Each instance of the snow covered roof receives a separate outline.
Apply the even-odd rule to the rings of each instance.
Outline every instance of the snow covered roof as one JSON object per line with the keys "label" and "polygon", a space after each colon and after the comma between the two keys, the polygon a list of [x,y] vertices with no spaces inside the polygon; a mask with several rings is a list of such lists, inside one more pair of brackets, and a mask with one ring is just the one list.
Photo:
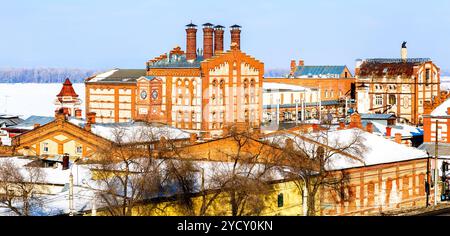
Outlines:
{"label": "snow covered roof", "polygon": [[[374,133],[378,133],[384,136],[386,135],[386,127],[391,127],[391,134],[393,137],[396,133],[400,133],[403,137],[408,137],[420,135],[423,135],[423,129],[409,125],[405,124],[398,124],[394,126],[387,126],[376,122],[372,122],[374,129]],[[363,126],[364,124],[368,122],[364,122],[363,121]]]}
{"label": "snow covered roof", "polygon": [[104,83],[135,83],[138,78],[146,75],[146,70],[144,69],[113,69],[96,75],[86,80],[86,83],[91,83],[95,82]]}
{"label": "snow covered roof", "polygon": [[307,91],[311,89],[300,86],[288,84],[281,83],[267,82],[263,82],[263,88],[266,92],[267,90],[274,91],[287,91],[285,90],[292,91],[296,91],[300,92],[303,91]]}
{"label": "snow covered roof", "polygon": [[450,99],[448,99],[445,101],[432,111],[430,115],[433,116],[449,116],[450,114],[447,113],[447,108],[449,108],[450,106]]}
{"label": "snow covered roof", "polygon": [[[350,158],[340,154],[335,154],[330,158],[330,162],[328,166],[328,170],[337,170],[389,163],[397,162],[416,159],[427,157],[427,153],[416,148],[406,146],[384,138],[378,135],[367,132],[354,128],[355,129],[350,129],[331,131],[327,133],[328,136],[327,140],[323,140],[322,143],[327,142],[328,146],[336,148],[347,145],[354,140],[355,135],[360,134],[366,149],[363,155],[363,162]],[[310,143],[310,141],[305,141],[293,133],[281,133],[267,137],[271,139],[276,138],[280,138],[283,140],[290,137],[295,143]],[[283,145],[286,143],[282,141],[279,145]],[[349,152],[346,154],[352,155],[355,153]],[[307,137],[315,133],[304,135]],[[311,139],[315,141],[320,139]]]}
{"label": "snow covered roof", "polygon": [[[159,123],[135,122],[125,122],[121,123],[109,123],[105,124],[101,123],[91,124],[91,132],[108,140],[114,142],[126,143],[143,142],[150,142],[157,141],[164,137],[171,140],[186,139],[190,138],[190,133],[180,129],[163,124]],[[68,121],[81,127],[85,127],[86,121],[80,119],[72,118]]]}
{"label": "snow covered roof", "polygon": [[37,124],[41,125],[42,126],[51,122],[55,119],[54,117],[42,116],[34,116],[34,115],[29,117],[22,122],[17,125],[11,126],[7,128],[15,129],[19,129],[28,130],[34,129],[34,125]]}

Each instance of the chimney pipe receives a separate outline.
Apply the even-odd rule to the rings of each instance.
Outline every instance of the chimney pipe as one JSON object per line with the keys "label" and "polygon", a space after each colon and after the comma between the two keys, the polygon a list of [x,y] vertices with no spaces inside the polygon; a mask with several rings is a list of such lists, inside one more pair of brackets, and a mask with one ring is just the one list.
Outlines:
{"label": "chimney pipe", "polygon": [[204,25],[203,23],[203,59],[207,59],[212,57],[213,55],[213,32],[214,34],[213,24],[209,23],[205,23]]}
{"label": "chimney pipe", "polygon": [[80,109],[76,109],[75,112],[75,116],[77,119],[81,119],[82,117],[82,110]]}
{"label": "chimney pipe", "polygon": [[186,58],[189,62],[189,60],[194,60],[197,58],[197,54],[196,52],[197,48],[196,43],[196,35],[197,29],[195,24],[191,23],[187,25],[186,26],[187,39],[186,44]]}
{"label": "chimney pipe", "polygon": [[240,31],[241,26],[237,25],[233,25],[229,28],[231,28],[230,33],[231,31],[231,39],[232,49],[235,49],[240,50],[240,37],[241,29]]}
{"label": "chimney pipe", "polygon": [[66,170],[69,169],[69,156],[68,154],[64,154],[63,157],[63,161],[62,170]]}
{"label": "chimney pipe", "polygon": [[214,54],[216,54],[219,52],[223,52],[224,48],[223,46],[224,34],[224,27],[220,25],[218,25],[214,27]]}
{"label": "chimney pipe", "polygon": [[401,58],[405,63],[407,59],[407,50],[406,43],[408,42],[403,42],[401,50]]}
{"label": "chimney pipe", "polygon": [[391,133],[392,127],[388,127],[390,126],[386,127],[386,136],[389,137],[391,136]]}
{"label": "chimney pipe", "polygon": [[295,71],[297,66],[296,65],[296,61],[295,60],[291,60],[290,68],[291,70],[291,75],[293,75]]}
{"label": "chimney pipe", "polygon": [[304,66],[304,61],[305,60],[301,59],[300,58],[298,66],[299,65],[300,66]]}
{"label": "chimney pipe", "polygon": [[366,131],[370,133],[373,133],[373,123],[372,122],[368,122],[366,126]]}
{"label": "chimney pipe", "polygon": [[402,135],[399,133],[395,133],[395,142],[399,144],[402,144]]}

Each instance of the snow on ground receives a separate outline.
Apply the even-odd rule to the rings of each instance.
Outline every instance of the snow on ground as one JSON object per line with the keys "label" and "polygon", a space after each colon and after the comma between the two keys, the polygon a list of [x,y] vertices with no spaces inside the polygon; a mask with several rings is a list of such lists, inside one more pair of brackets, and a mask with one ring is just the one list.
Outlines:
{"label": "snow on ground", "polygon": [[441,90],[450,90],[450,76],[442,76],[441,79],[441,87],[440,85]]}
{"label": "snow on ground", "polygon": [[[5,113],[15,115],[21,115],[21,118],[25,119],[32,115],[49,116],[53,116],[55,108],[54,101],[62,87],[62,83],[18,83],[14,84],[8,83],[0,83],[0,113]],[[78,84],[73,84],[75,91],[83,102],[80,108],[84,109],[85,90],[83,83],[76,83]]]}

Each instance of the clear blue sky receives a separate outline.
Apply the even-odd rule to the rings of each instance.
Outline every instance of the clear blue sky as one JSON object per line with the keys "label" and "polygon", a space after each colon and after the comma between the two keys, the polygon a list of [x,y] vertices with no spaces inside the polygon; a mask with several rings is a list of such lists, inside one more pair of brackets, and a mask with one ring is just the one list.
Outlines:
{"label": "clear blue sky", "polygon": [[[355,58],[380,57],[399,57],[402,40],[408,41],[409,57],[431,57],[444,70],[450,70],[450,0],[426,0],[347,0],[343,1],[331,0],[316,0],[312,1],[292,0],[263,1],[259,0],[218,0],[214,1],[184,0],[124,0],[120,1],[108,0],[0,0],[0,67],[62,67],[96,69],[113,68],[143,68],[145,61],[166,52],[177,44],[185,49],[185,35],[184,26],[192,20],[197,25],[207,22],[229,26],[233,24],[242,24],[242,50],[263,61],[267,68],[288,68],[291,59],[303,58],[306,64],[345,64],[353,68]],[[229,47],[229,32],[225,36],[225,48]],[[198,37],[202,38],[199,30]]]}

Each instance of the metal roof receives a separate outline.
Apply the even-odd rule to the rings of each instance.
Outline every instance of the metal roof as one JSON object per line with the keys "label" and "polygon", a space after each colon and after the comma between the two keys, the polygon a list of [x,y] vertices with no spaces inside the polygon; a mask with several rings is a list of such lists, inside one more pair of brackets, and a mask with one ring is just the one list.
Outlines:
{"label": "metal roof", "polygon": [[0,127],[3,126],[4,123],[6,127],[13,126],[19,124],[23,122],[23,119],[22,119],[17,116],[4,115],[0,115]]}
{"label": "metal roof", "polygon": [[379,120],[395,119],[395,115],[393,114],[360,114],[362,119]]}
{"label": "metal roof", "polygon": [[306,76],[311,77],[321,77],[336,78],[340,78],[346,67],[347,66],[298,66],[295,72],[294,73],[294,77],[302,77]]}
{"label": "metal roof", "polygon": [[200,68],[200,64],[203,60],[203,56],[199,56],[192,62],[187,60],[185,54],[183,55],[179,55],[173,54],[168,57],[155,62],[148,64],[148,69],[155,68]]}
{"label": "metal roof", "polygon": [[[104,77],[105,78],[93,77],[95,78],[95,82],[104,83],[112,83],[110,82],[117,83],[135,83],[137,79],[141,77],[146,75],[147,71],[144,69],[117,69],[117,71],[108,76]],[[90,83],[89,79],[85,81],[87,82],[85,83]]]}
{"label": "metal roof", "polygon": [[51,122],[55,119],[54,117],[40,116],[30,116],[22,122],[20,124],[9,127],[7,128],[17,128],[17,129],[34,127],[34,124],[38,124],[42,126]]}

